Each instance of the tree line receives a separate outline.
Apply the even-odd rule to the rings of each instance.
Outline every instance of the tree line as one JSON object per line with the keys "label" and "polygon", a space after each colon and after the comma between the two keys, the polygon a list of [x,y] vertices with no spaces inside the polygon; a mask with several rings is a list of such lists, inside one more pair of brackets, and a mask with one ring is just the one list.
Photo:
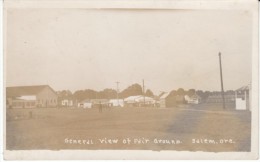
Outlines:
{"label": "tree line", "polygon": [[[69,90],[64,90],[57,92],[59,98],[68,98],[80,101],[86,99],[116,99],[117,97],[117,91],[114,89],[110,89],[108,88],[101,91],[96,91],[91,89],[79,90],[78,90],[73,93]],[[170,91],[170,95],[175,96],[180,95],[182,96],[187,95],[191,96],[195,94],[199,95],[202,99],[207,99],[208,97],[209,96],[214,95],[218,95],[221,93],[218,91],[212,91],[214,92],[198,90],[193,89],[185,90],[182,88],[178,88],[180,89]],[[139,95],[143,95],[143,89],[141,85],[136,83],[136,84],[131,85],[125,89],[118,93],[118,98],[122,99],[131,96]],[[158,96],[154,95],[154,94],[151,89],[147,89],[145,92],[145,96],[150,97],[158,98],[164,93],[162,93]],[[229,94],[233,95],[235,92],[232,90],[230,90],[225,92],[225,94]]]}

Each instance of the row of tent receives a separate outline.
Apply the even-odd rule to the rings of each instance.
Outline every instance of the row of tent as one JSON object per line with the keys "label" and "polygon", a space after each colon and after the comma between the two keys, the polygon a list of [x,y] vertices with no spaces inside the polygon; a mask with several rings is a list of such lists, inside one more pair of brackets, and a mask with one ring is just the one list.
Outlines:
{"label": "row of tent", "polygon": [[170,107],[174,106],[179,103],[184,103],[184,101],[189,104],[198,104],[201,102],[201,98],[197,95],[194,95],[190,97],[186,95],[187,96],[181,96],[169,97],[169,93],[166,93],[163,95],[158,99],[157,100],[151,97],[144,96],[140,95],[134,96],[130,96],[124,99],[109,99],[111,100],[105,99],[100,99],[84,100],[78,103],[77,107],[88,108],[92,108],[101,104],[102,104],[103,107],[150,107],[162,107],[162,108],[166,107]]}
{"label": "row of tent", "polygon": [[138,106],[136,107],[145,106],[158,106],[159,102],[158,102],[154,99],[153,98],[140,95],[136,95],[138,96],[130,96],[124,99],[90,99],[84,100],[78,103],[77,105],[78,107],[87,108],[92,108],[96,106],[101,104],[105,107],[121,107],[128,106],[133,107]]}

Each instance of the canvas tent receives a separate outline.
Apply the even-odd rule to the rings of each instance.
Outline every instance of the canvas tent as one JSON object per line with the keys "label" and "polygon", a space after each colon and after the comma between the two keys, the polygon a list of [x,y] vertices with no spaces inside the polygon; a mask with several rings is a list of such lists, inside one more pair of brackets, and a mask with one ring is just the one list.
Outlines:
{"label": "canvas tent", "polygon": [[145,96],[139,95],[135,96],[130,96],[124,99],[125,104],[129,106],[144,106],[144,104],[146,105],[155,106],[156,102],[153,98]]}

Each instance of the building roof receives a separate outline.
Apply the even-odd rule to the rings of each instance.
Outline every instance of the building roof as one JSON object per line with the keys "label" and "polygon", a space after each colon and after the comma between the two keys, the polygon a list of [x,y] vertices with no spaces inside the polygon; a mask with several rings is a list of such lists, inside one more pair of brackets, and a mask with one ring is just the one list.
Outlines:
{"label": "building roof", "polygon": [[153,98],[145,96],[145,97],[141,95],[136,95],[138,96],[130,96],[124,99],[125,102],[130,103],[136,103],[145,101],[146,102],[155,102],[155,100]]}
{"label": "building roof", "polygon": [[135,96],[130,96],[124,99],[124,101],[134,101],[138,98],[142,97],[142,95],[139,95]]}
{"label": "building roof", "polygon": [[245,91],[250,89],[251,84],[249,84],[247,85],[242,87],[236,90],[237,91]]}
{"label": "building roof", "polygon": [[35,95],[41,92],[44,88],[48,87],[49,88],[55,93],[57,93],[48,85],[38,85],[34,86],[22,86],[10,87],[6,87],[6,96],[9,97],[17,97],[27,95]]}
{"label": "building roof", "polygon": [[114,102],[121,101],[121,102],[125,100],[122,99],[110,99],[109,102]]}
{"label": "building roof", "polygon": [[163,94],[160,96],[160,99],[164,99],[168,97],[170,93],[171,92],[167,92]]}
{"label": "building roof", "polygon": [[36,96],[34,95],[32,96],[24,96],[18,97],[15,99],[24,100],[28,100],[28,101],[32,100],[36,100]]}
{"label": "building roof", "polygon": [[145,95],[145,97],[141,96],[142,97],[136,98],[137,103],[138,102],[141,102],[145,100],[146,102],[149,101],[156,101],[154,99],[150,97],[146,97]]}

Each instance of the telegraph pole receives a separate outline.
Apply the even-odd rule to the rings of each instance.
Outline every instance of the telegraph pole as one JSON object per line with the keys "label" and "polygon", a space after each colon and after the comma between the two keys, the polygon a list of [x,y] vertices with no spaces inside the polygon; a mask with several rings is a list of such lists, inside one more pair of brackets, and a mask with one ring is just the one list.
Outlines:
{"label": "telegraph pole", "polygon": [[144,79],[143,80],[143,93],[144,105],[145,107],[145,92]]}
{"label": "telegraph pole", "polygon": [[221,92],[223,103],[223,109],[227,108],[225,106],[225,100],[224,91],[223,82],[222,69],[221,57],[221,53],[219,51],[219,57],[220,71],[221,85]]}
{"label": "telegraph pole", "polygon": [[117,87],[117,91],[116,89],[117,93],[117,97],[118,107],[119,105],[119,98],[118,94],[119,90],[119,83],[121,83],[117,81],[116,83]]}

